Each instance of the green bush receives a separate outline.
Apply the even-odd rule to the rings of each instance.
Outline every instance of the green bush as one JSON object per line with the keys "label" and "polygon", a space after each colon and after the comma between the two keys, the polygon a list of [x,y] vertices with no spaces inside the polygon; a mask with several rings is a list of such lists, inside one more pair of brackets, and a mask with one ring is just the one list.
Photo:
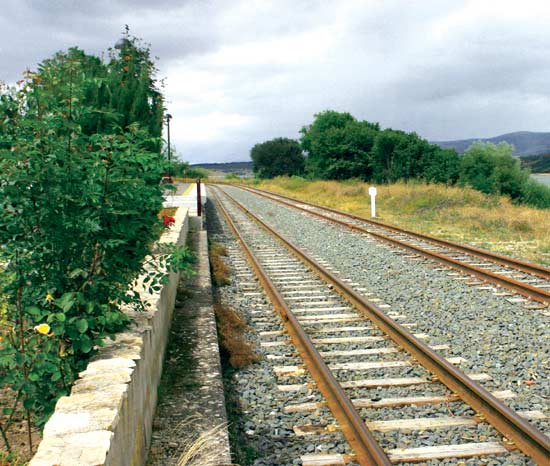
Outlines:
{"label": "green bush", "polygon": [[279,185],[285,189],[293,191],[296,190],[301,189],[306,181],[305,179],[299,176],[293,176],[289,177],[278,177],[274,179]]}
{"label": "green bush", "polygon": [[550,208],[550,187],[547,186],[533,179],[529,178],[522,186],[521,190],[520,201],[537,208]]}
{"label": "green bush", "polygon": [[242,178],[240,176],[233,172],[229,172],[231,173],[226,174],[224,178],[226,180],[242,180]]}
{"label": "green bush", "polygon": [[460,175],[459,182],[464,185],[468,185],[486,194],[507,195],[514,201],[524,203],[539,208],[550,208],[550,188],[530,178],[528,171],[521,168],[520,160],[513,156],[513,146],[506,143],[495,144],[478,142],[468,148],[460,162]]}
{"label": "green bush", "polygon": [[[134,79],[152,86],[155,80],[139,75],[127,76],[128,52],[124,49],[119,57],[113,56],[108,66],[77,53],[58,54],[40,67],[38,73],[28,73],[16,88],[2,87],[0,94],[0,185],[0,263],[5,264],[11,279],[0,290],[8,303],[6,316],[7,334],[0,345],[0,388],[9,386],[15,393],[15,405],[5,409],[12,410],[21,402],[28,418],[43,424],[52,411],[57,397],[68,393],[74,379],[106,337],[122,329],[129,321],[120,308],[124,304],[140,307],[139,297],[127,294],[128,285],[143,269],[144,258],[152,253],[152,248],[163,227],[157,216],[162,206],[163,196],[160,179],[167,166],[160,153],[160,128],[150,126],[161,122],[153,111],[149,121],[127,115],[125,106],[113,108],[108,103],[89,97],[105,91],[115,92],[114,87]],[[171,263],[177,267],[189,261],[189,254],[178,250]],[[164,275],[159,270],[149,275],[151,290],[159,287]],[[95,121],[98,114],[112,113],[109,126]],[[152,72],[146,51],[141,50],[142,69]],[[136,93],[147,94],[143,88],[137,88]],[[100,66],[108,67],[108,71],[98,72]]]}
{"label": "green bush", "polygon": [[174,176],[182,178],[191,178],[198,179],[198,178],[206,180],[209,174],[208,170],[197,167],[190,167],[189,162],[182,162],[178,161],[176,162],[172,162],[170,166],[170,173]]}
{"label": "green bush", "polygon": [[184,177],[184,173],[189,169],[189,163],[185,162],[177,161],[176,162],[172,162],[170,166],[170,172],[172,176],[180,177]]}
{"label": "green bush", "polygon": [[190,167],[184,172],[183,176],[187,178],[200,179],[204,180],[208,179],[209,175],[209,171],[205,169],[197,167]]}

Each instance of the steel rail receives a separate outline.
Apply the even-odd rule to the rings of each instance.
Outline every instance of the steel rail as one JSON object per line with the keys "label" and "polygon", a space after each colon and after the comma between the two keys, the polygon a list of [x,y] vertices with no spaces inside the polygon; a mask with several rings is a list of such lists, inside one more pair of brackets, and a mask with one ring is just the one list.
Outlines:
{"label": "steel rail", "polygon": [[241,185],[236,185],[240,188],[263,196],[269,198],[266,194],[283,198],[288,200],[317,208],[359,221],[370,224],[383,229],[389,230],[395,233],[411,236],[430,243],[450,248],[487,260],[537,276],[541,278],[550,279],[550,268],[537,264],[531,263],[492,252],[471,246],[454,242],[394,226],[378,221],[330,207],[316,204],[273,192]]}
{"label": "steel rail", "polygon": [[[239,186],[239,188],[249,191],[258,195],[290,207],[346,227],[362,233],[371,235],[389,244],[424,256],[437,261],[455,269],[480,278],[499,287],[504,287],[535,301],[545,304],[550,304],[550,292],[537,287],[466,263],[437,252],[426,250],[391,237],[378,232],[371,231],[364,227],[354,224],[304,208],[284,200],[275,198],[258,191]],[[308,205],[312,205],[298,200],[292,200],[296,202]],[[324,207],[313,205],[324,210]]]}
{"label": "steel rail", "polygon": [[496,398],[487,390],[439,355],[426,344],[414,336],[411,332],[388,316],[379,308],[365,299],[358,293],[303,252],[291,242],[273,229],[223,190],[226,196],[255,221],[280,241],[304,263],[312,269],[326,282],[332,285],[343,297],[363,313],[398,345],[407,351],[423,366],[432,373],[453,392],[457,395],[524,453],[529,456],[538,464],[543,465],[550,464],[550,438],[546,436],[538,429]]}
{"label": "steel rail", "polygon": [[268,296],[273,306],[281,316],[291,338],[318,387],[325,398],[329,408],[338,421],[343,433],[354,452],[357,456],[356,460],[360,465],[371,466],[388,466],[392,464],[390,460],[376,441],[350,400],[314,346],[296,317],[290,310],[284,300],[244,239],[240,231],[221,202],[217,198],[217,203],[227,222],[243,248],[250,263]]}

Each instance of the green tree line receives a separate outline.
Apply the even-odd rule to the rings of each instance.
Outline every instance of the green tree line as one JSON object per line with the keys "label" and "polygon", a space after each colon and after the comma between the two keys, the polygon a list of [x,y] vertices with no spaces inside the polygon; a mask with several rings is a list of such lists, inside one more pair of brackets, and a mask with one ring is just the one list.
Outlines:
{"label": "green tree line", "polygon": [[521,168],[519,159],[513,156],[513,146],[507,144],[475,143],[461,157],[454,149],[444,149],[427,141],[416,134],[388,128],[383,130],[378,123],[358,120],[350,114],[328,110],[314,115],[314,121],[300,130],[301,137],[298,141],[282,138],[271,140],[254,146],[251,151],[254,173],[261,178],[270,178],[280,175],[297,175],[317,179],[343,180],[353,178],[380,183],[390,183],[400,180],[419,179],[429,183],[443,183],[449,185],[469,186],[487,194],[506,195],[517,202],[522,202],[541,208],[550,207],[550,189],[531,179],[528,171]]}

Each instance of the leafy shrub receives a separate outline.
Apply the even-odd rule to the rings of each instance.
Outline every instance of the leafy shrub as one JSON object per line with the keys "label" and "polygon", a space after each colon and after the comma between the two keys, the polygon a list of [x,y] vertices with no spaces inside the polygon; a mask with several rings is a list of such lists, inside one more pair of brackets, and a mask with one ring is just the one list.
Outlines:
{"label": "leafy shrub", "polygon": [[[12,411],[21,401],[30,422],[32,411],[38,424],[45,422],[59,396],[67,394],[76,375],[107,336],[112,336],[129,322],[120,308],[123,304],[140,306],[139,297],[127,293],[129,283],[144,271],[143,265],[163,227],[157,216],[164,200],[159,182],[166,165],[159,152],[160,118],[145,104],[156,106],[150,99],[140,100],[139,95],[157,95],[147,50],[128,47],[106,64],[70,50],[41,65],[38,73],[30,73],[14,88],[2,87],[0,94],[0,200],[0,259],[12,278],[0,290],[7,300],[7,334],[0,346],[0,388],[10,386],[16,395]],[[166,266],[181,268],[191,260],[187,251],[177,250],[172,257],[164,256]],[[118,87],[135,89],[135,102],[143,106],[130,112],[125,95]],[[157,270],[150,273],[150,285],[155,290],[165,274]],[[111,95],[119,94],[119,100],[102,100],[98,96],[107,91]]]}
{"label": "leafy shrub", "polygon": [[459,182],[464,185],[469,185],[485,194],[500,194],[510,196],[513,201],[525,203],[540,208],[550,208],[550,188],[539,183],[529,177],[529,172],[521,168],[520,160],[513,156],[513,146],[506,143],[495,144],[479,142],[474,144],[467,149],[460,163],[460,175]]}
{"label": "leafy shrub", "polygon": [[521,188],[520,200],[525,203],[534,207],[547,209],[550,208],[550,187],[547,186],[533,179],[529,178],[524,183]]}
{"label": "leafy shrub", "polygon": [[177,162],[172,162],[170,168],[170,172],[173,176],[180,177],[184,177],[184,173],[189,169],[189,163],[187,162],[175,161]]}
{"label": "leafy shrub", "polygon": [[186,178],[201,179],[205,180],[208,179],[209,171],[198,167],[190,167],[188,162],[179,162],[172,162],[170,170],[171,174],[177,177],[182,178]]}
{"label": "leafy shrub", "polygon": [[209,173],[209,171],[205,169],[197,167],[191,167],[185,171],[183,175],[183,176],[187,178],[200,179],[204,180],[208,179]]}
{"label": "leafy shrub", "polygon": [[286,177],[282,176],[283,177],[278,177],[273,180],[281,185],[285,189],[293,191],[297,190],[302,188],[306,182],[304,178],[297,176]]}

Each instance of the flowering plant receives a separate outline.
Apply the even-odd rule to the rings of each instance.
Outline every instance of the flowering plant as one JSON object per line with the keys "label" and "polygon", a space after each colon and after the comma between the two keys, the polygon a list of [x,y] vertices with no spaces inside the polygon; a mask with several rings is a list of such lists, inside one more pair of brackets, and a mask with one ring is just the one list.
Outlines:
{"label": "flowering plant", "polygon": [[163,217],[163,224],[165,228],[168,228],[174,224],[175,224],[175,218],[171,216],[165,215]]}
{"label": "flowering plant", "polygon": [[[15,88],[0,86],[0,273],[9,278],[0,291],[7,301],[4,337],[0,344],[0,388],[10,387],[14,393],[12,406],[0,406],[10,414],[22,403],[30,427],[32,421],[43,424],[53,409],[57,398],[69,392],[71,384],[106,337],[112,337],[128,323],[128,318],[120,309],[121,303],[140,306],[139,297],[127,294],[128,284],[144,271],[143,260],[152,253],[152,247],[163,229],[156,216],[162,206],[163,188],[159,183],[167,164],[160,154],[162,98],[152,77],[154,69],[145,50],[131,42],[119,57],[113,55],[108,65],[74,48],[42,63],[37,73],[31,73]],[[0,423],[0,435],[9,451],[10,447],[5,433],[8,426]],[[180,253],[180,261],[173,267],[183,267],[189,263],[189,255]],[[155,273],[149,283],[155,287],[163,277]],[[133,73],[121,72],[121,62],[127,63]]]}

